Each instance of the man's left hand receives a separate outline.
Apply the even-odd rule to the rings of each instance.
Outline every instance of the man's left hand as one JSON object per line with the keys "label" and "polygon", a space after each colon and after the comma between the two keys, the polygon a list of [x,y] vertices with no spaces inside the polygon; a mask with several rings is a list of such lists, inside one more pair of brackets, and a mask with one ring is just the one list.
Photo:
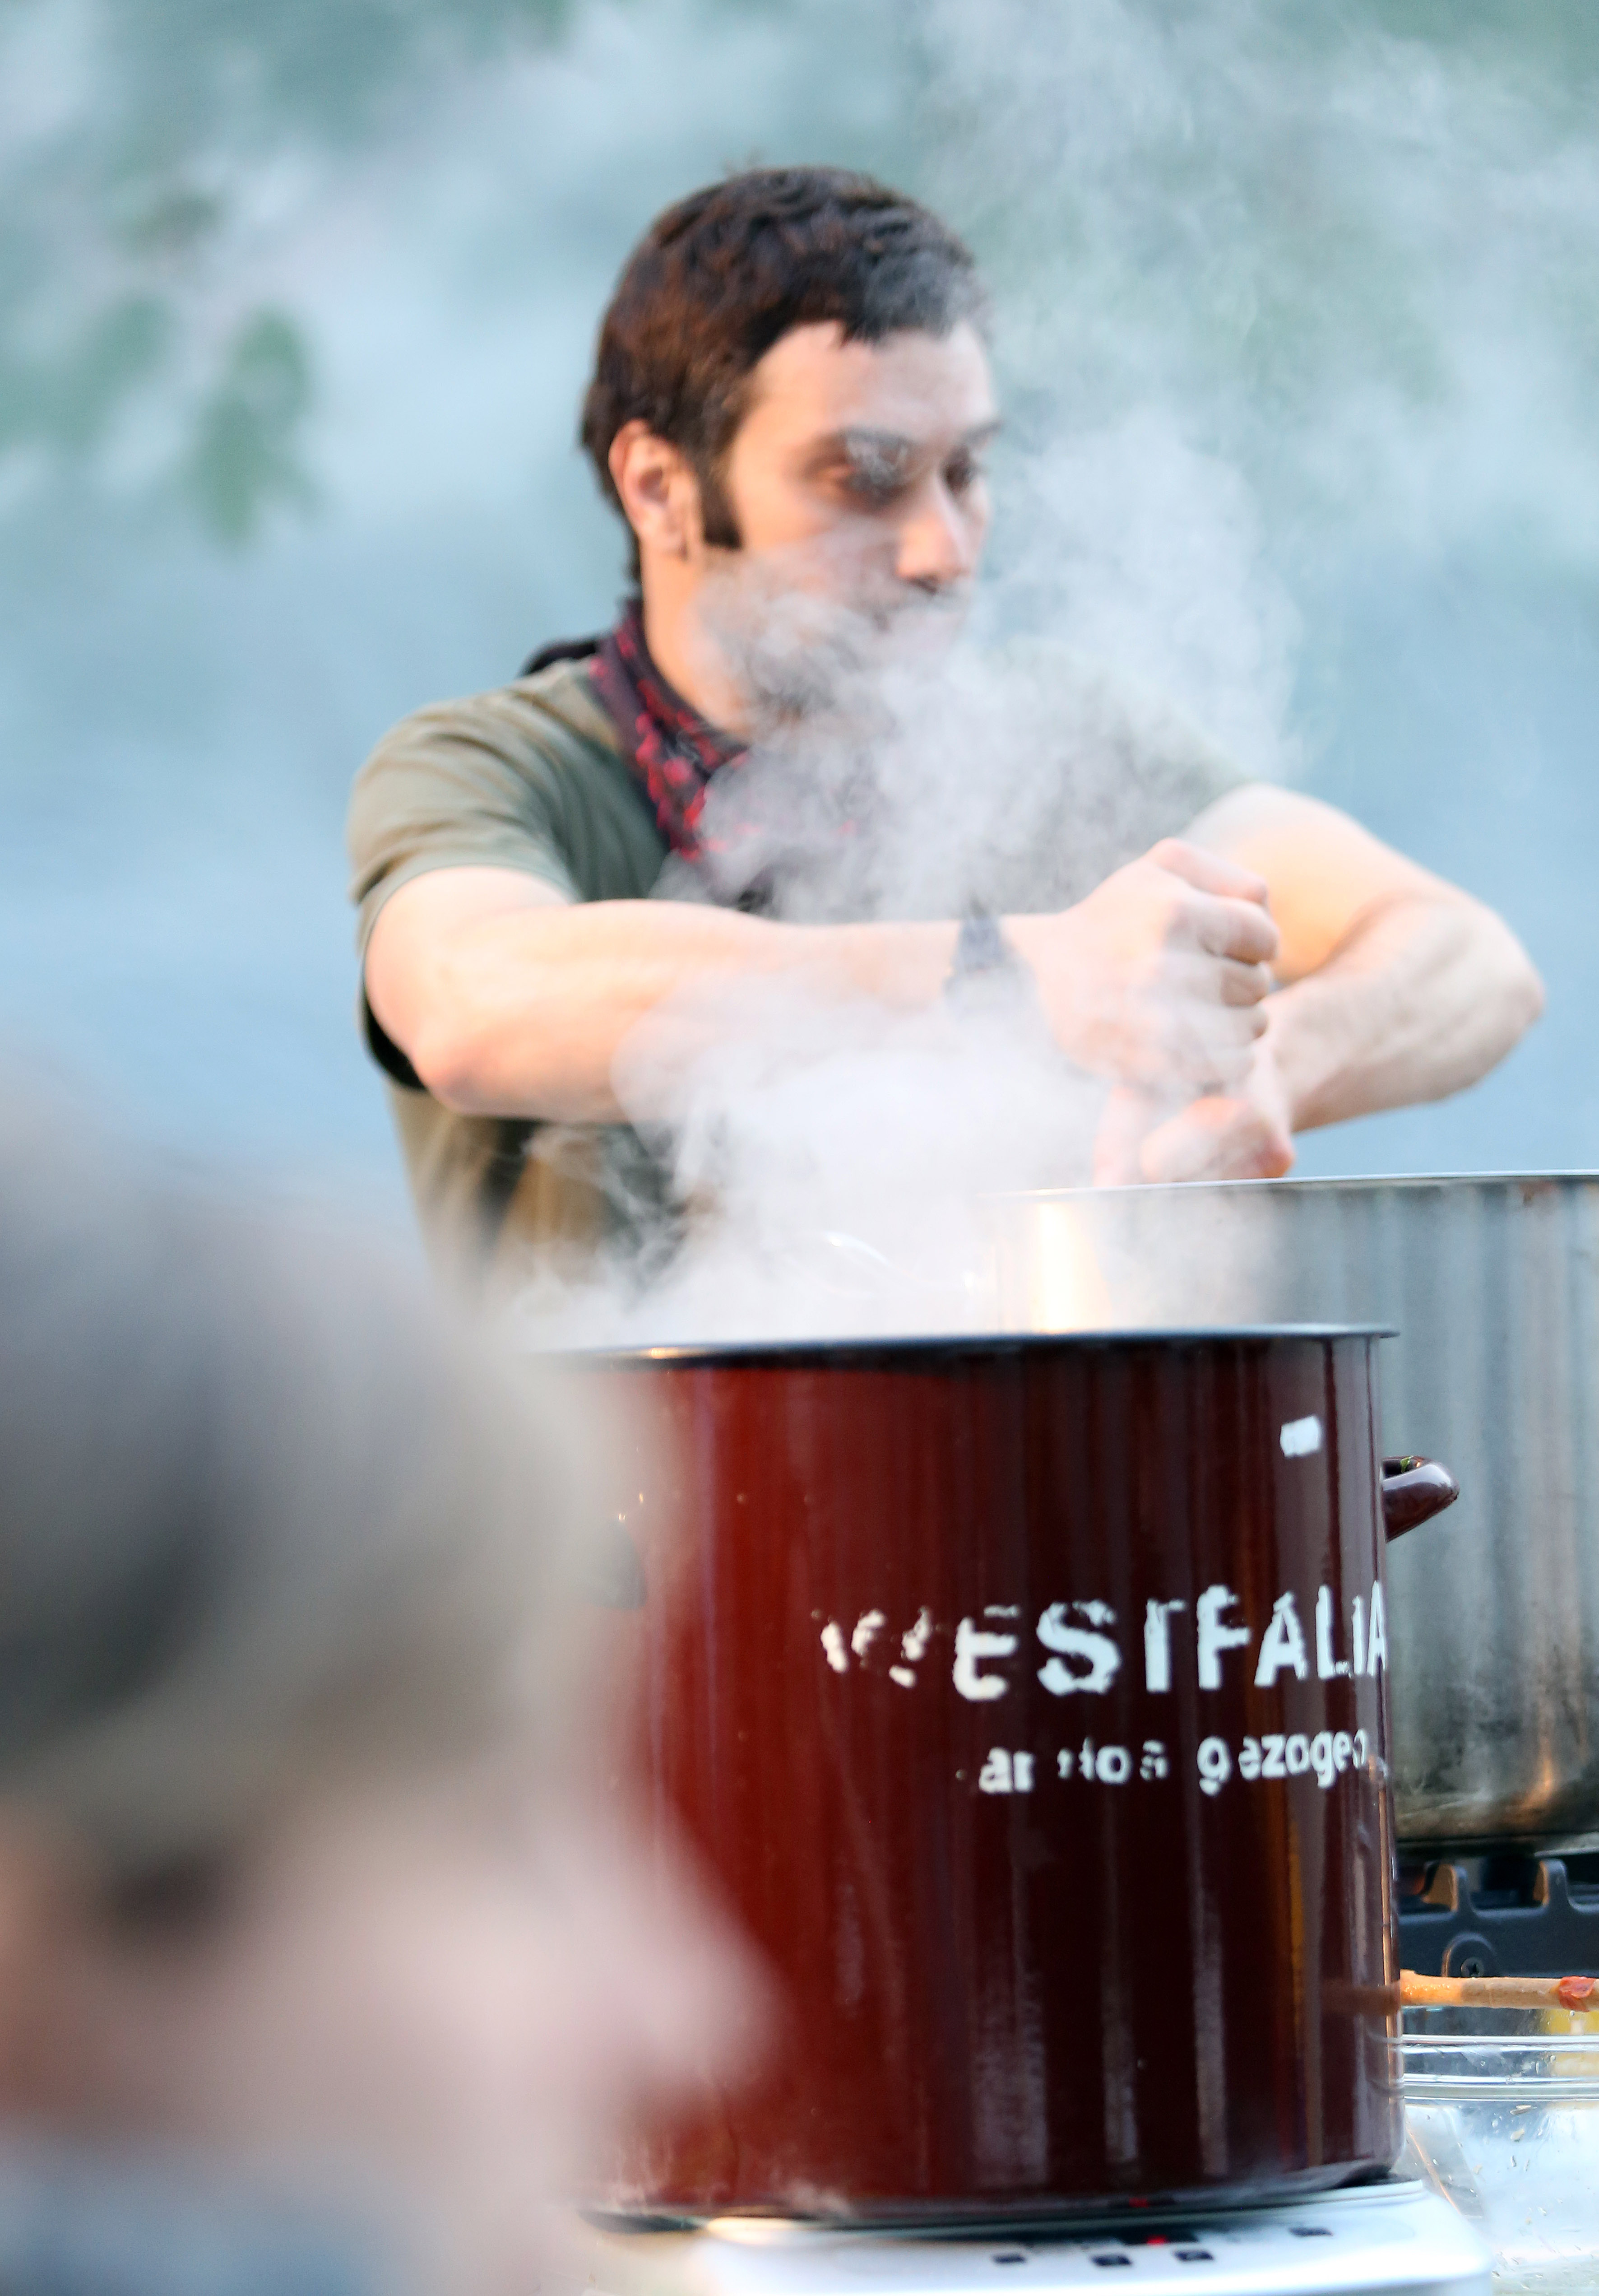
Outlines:
{"label": "man's left hand", "polygon": [[1119,1086],[1112,1092],[1096,1136],[1095,1185],[1113,1185],[1282,1177],[1293,1162],[1289,1099],[1267,1034],[1255,1047],[1248,1074],[1237,1091],[1201,1095],[1173,1114],[1169,1106],[1133,1086]]}

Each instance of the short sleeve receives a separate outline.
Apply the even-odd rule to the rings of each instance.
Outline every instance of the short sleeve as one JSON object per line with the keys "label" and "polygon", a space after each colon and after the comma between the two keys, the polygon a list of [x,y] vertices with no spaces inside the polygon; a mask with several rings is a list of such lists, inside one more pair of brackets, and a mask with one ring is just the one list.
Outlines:
{"label": "short sleeve", "polygon": [[348,841],[361,950],[384,903],[401,885],[439,868],[487,866],[522,870],[575,901],[580,897],[572,873],[562,782],[562,746],[573,741],[521,688],[510,689],[423,709],[405,720],[384,738],[357,777],[348,814]]}

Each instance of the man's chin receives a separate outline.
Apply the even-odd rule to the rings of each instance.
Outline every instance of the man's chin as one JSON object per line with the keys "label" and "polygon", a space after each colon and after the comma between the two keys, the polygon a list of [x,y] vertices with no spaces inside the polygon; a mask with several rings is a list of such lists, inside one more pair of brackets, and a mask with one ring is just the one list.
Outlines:
{"label": "man's chin", "polygon": [[901,680],[932,675],[946,660],[964,627],[970,597],[964,593],[828,595],[792,591],[784,596],[740,598],[736,611],[711,624],[722,654],[748,700],[751,723],[762,728],[836,717],[852,719],[881,712]]}

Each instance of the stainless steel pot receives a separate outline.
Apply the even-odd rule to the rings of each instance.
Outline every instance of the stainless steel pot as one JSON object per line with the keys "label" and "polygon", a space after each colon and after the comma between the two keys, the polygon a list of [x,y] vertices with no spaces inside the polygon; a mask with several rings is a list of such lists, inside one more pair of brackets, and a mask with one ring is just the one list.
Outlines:
{"label": "stainless steel pot", "polygon": [[1421,1529],[1390,1557],[1395,1808],[1400,1846],[1420,1850],[1518,1845],[1599,1847],[1599,1175],[1373,1180],[1258,1182],[1013,1196],[990,1202],[992,1309],[1001,1329],[1155,1328],[1322,1320],[1392,1324],[1401,1335],[1384,1349],[1381,1383],[1383,1436],[1447,1459],[1464,1493],[1446,1528]]}

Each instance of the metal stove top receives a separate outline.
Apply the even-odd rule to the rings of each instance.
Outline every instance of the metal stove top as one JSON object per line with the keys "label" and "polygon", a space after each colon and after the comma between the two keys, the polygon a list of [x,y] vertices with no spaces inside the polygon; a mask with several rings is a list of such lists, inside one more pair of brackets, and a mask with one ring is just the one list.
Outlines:
{"label": "metal stove top", "polygon": [[1437,2192],[1418,2181],[1392,2178],[1383,2183],[1268,2207],[1133,2215],[1126,2210],[1100,2222],[1020,2233],[939,2234],[848,2230],[775,2218],[728,2218],[693,2230],[627,2231],[576,2224],[561,2296],[580,2290],[603,2296],[1057,2296],[1057,2292],[1200,2288],[1216,2296],[1488,2296],[1492,2259],[1479,2236]]}
{"label": "metal stove top", "polygon": [[1402,1964],[1423,1973],[1458,1977],[1599,1975],[1599,1857],[1518,1854],[1413,1866],[1402,1874],[1398,1906]]}

